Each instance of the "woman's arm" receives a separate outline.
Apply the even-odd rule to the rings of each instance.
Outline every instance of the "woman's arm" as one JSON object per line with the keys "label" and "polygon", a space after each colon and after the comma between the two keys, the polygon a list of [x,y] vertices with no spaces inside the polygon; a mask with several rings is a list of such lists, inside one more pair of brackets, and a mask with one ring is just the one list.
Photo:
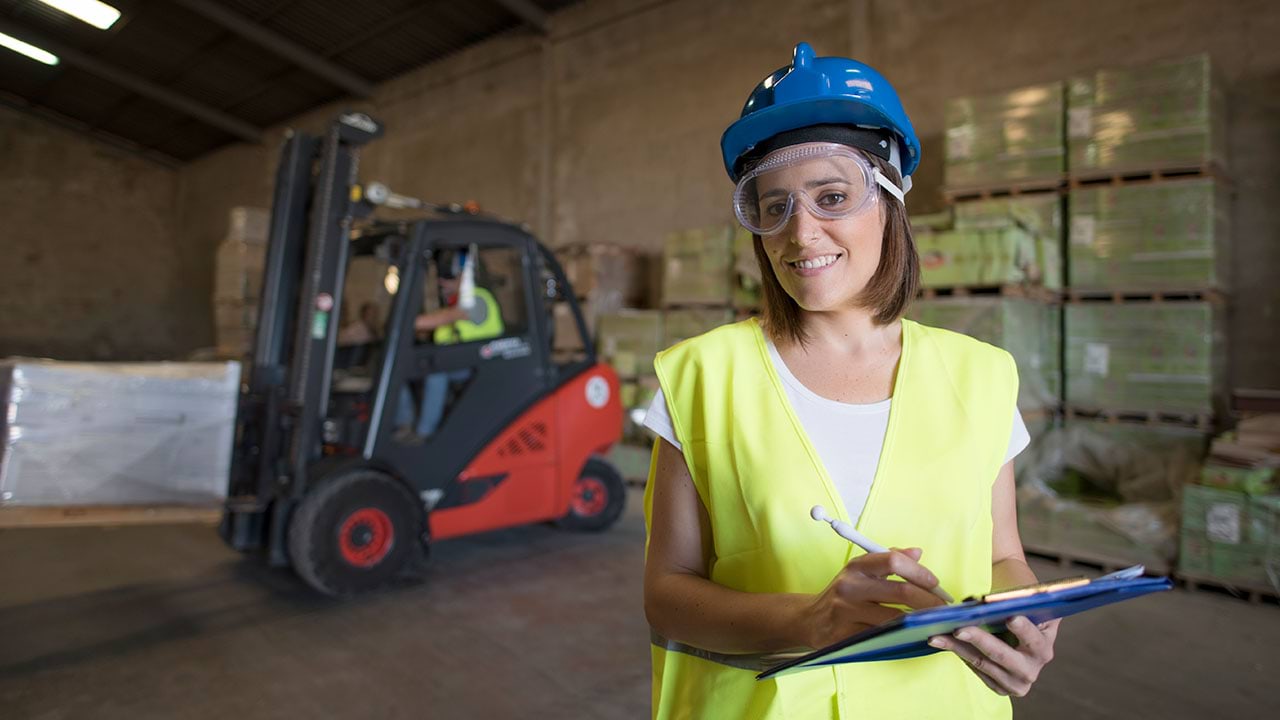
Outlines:
{"label": "woman's arm", "polygon": [[[697,493],[682,453],[665,440],[660,440],[653,492],[644,581],[645,614],[652,628],[664,637],[699,648],[724,653],[775,652],[803,647],[821,647],[901,613],[878,603],[891,603],[928,608],[941,602],[924,588],[937,586],[937,579],[918,562],[919,551],[882,553],[860,556],[838,573],[830,586],[821,595],[748,593],[732,590],[709,580],[709,564],[713,555],[711,521]],[[892,574],[911,580],[915,584],[886,580]]]}

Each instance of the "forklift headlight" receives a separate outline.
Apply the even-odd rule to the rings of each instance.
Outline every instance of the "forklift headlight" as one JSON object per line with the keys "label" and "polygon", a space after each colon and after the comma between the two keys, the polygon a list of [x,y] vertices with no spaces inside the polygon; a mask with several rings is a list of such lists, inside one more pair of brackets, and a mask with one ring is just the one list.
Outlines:
{"label": "forklift headlight", "polygon": [[322,436],[325,443],[336,443],[339,438],[339,430],[337,422],[331,419],[323,421],[322,428]]}

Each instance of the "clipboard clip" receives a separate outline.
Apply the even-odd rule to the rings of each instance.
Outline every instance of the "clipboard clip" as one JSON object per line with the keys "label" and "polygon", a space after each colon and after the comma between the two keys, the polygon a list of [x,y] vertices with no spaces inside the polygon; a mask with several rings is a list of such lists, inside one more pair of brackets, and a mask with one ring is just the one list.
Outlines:
{"label": "clipboard clip", "polygon": [[1130,580],[1142,576],[1145,571],[1144,565],[1136,565],[1091,580],[1085,577],[1073,577],[1016,587],[981,596],[980,601],[984,603],[992,603],[1006,600],[1022,598],[1074,588],[1088,585],[1094,582],[1114,580]]}

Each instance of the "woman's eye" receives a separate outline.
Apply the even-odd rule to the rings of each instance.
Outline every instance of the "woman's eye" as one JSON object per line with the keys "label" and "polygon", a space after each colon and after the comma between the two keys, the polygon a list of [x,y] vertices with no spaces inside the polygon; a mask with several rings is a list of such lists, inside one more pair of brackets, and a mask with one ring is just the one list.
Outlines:
{"label": "woman's eye", "polygon": [[786,204],[785,202],[776,202],[766,206],[765,210],[765,214],[770,217],[779,217],[785,212]]}
{"label": "woman's eye", "polygon": [[838,207],[844,204],[848,200],[847,195],[835,192],[823,194],[819,199],[819,205],[826,207]]}

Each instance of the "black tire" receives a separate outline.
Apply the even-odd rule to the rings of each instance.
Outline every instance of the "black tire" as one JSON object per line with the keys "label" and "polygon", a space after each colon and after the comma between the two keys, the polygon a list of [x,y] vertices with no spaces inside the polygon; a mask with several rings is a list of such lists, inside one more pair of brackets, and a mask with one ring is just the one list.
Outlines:
{"label": "black tire", "polygon": [[343,470],[330,477],[321,477],[295,510],[289,523],[288,548],[294,570],[308,585],[328,596],[344,596],[369,591],[384,585],[418,562],[424,553],[421,539],[425,526],[423,514],[413,494],[401,483],[384,473],[365,468]]}
{"label": "black tire", "polygon": [[585,464],[575,485],[573,496],[568,513],[557,522],[558,527],[574,531],[597,532],[607,529],[617,521],[625,508],[626,498],[625,483],[620,473],[609,463],[597,457],[591,457]]}

